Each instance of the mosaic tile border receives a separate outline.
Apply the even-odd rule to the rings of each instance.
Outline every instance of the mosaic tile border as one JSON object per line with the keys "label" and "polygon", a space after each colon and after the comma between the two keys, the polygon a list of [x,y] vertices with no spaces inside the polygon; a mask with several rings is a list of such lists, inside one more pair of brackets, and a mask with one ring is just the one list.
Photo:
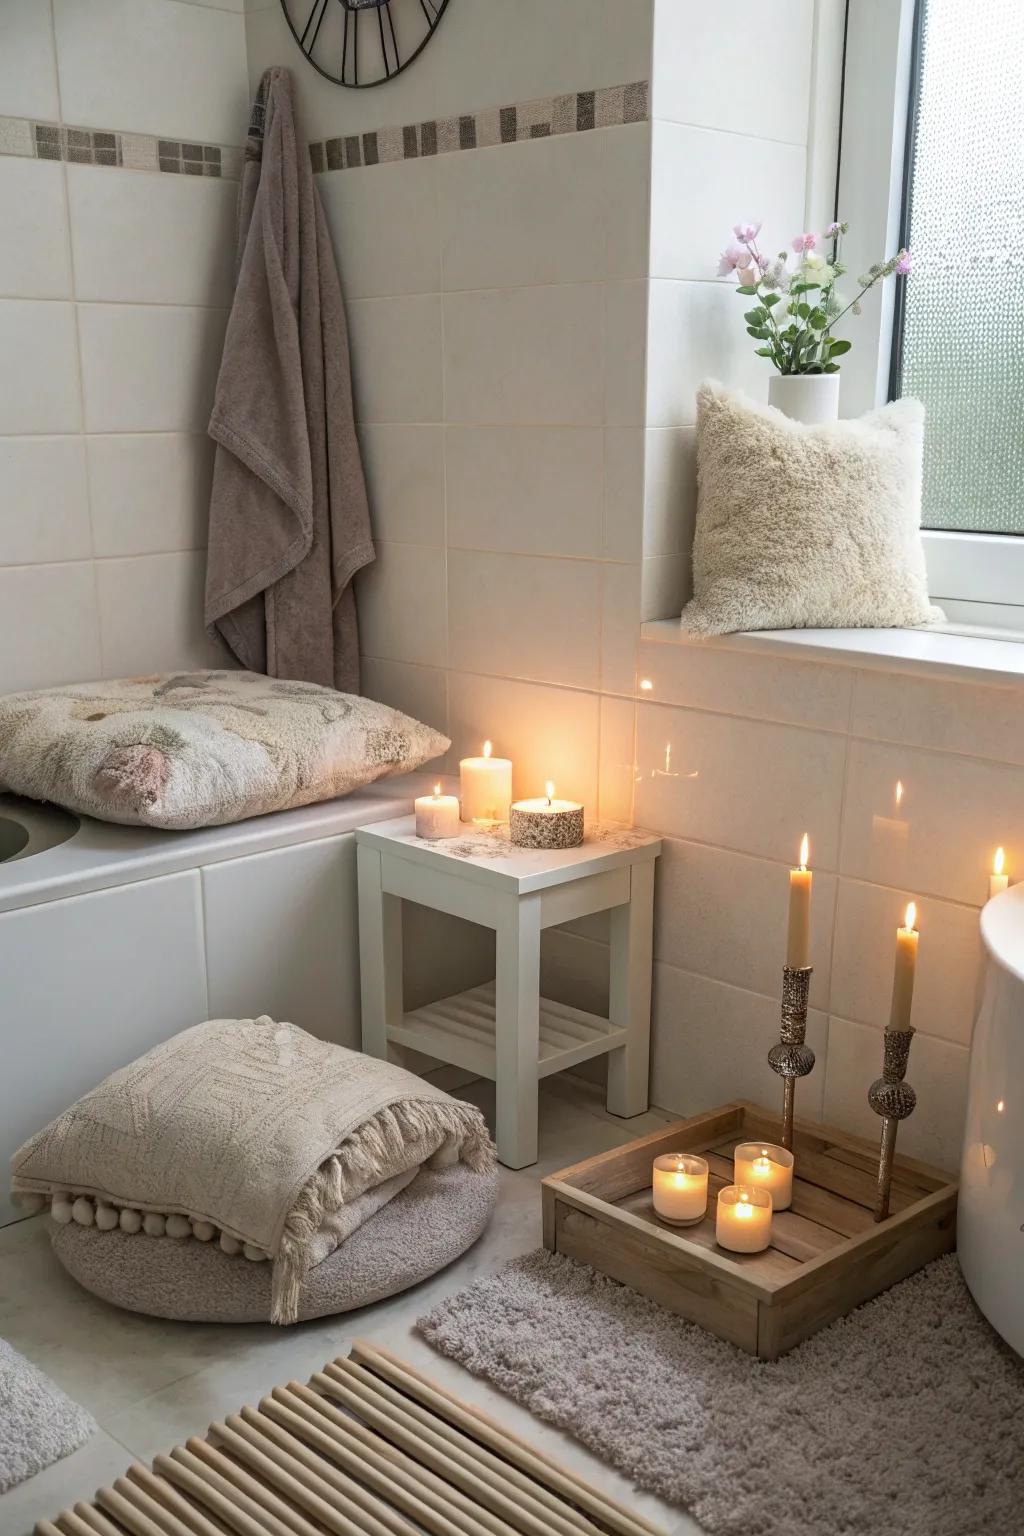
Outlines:
{"label": "mosaic tile border", "polygon": [[31,119],[0,117],[0,154],[143,171],[237,179],[240,175],[243,151],[240,146],[224,146],[165,139],[146,134],[82,128]]}
{"label": "mosaic tile border", "polygon": [[467,114],[328,139],[308,145],[314,172],[354,168],[524,141],[549,136],[646,121],[649,109],[649,82],[640,82],[553,96]]}

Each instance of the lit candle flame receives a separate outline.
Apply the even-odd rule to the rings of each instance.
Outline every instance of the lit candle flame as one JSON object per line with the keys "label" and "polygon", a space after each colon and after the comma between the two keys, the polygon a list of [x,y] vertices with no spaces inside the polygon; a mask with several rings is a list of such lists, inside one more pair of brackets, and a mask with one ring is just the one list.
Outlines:
{"label": "lit candle flame", "polygon": [[654,686],[652,680],[648,678],[641,678],[639,686],[642,691],[652,691]]}
{"label": "lit candle flame", "polygon": [[441,794],[441,783],[436,783],[434,787],[434,798],[439,798]]}
{"label": "lit candle flame", "polygon": [[806,832],[803,836],[800,847],[799,866],[803,871],[808,867],[809,852],[809,838]]}
{"label": "lit candle flame", "polygon": [[492,744],[490,740],[486,740],[483,745],[483,756],[486,758],[490,758],[492,754]]}
{"label": "lit candle flame", "polygon": [[899,807],[903,798],[904,788],[901,780],[897,780],[895,792],[895,802],[897,807]]}
{"label": "lit candle flame", "polygon": [[551,781],[547,781],[545,788],[547,799],[549,806],[552,802],[555,794],[555,784]]}
{"label": "lit candle flame", "polygon": [[996,851],[994,858],[993,871],[995,875],[1000,875],[1004,872],[1005,854],[1003,846],[999,846]]}
{"label": "lit candle flame", "polygon": [[912,931],[916,928],[917,910],[916,903],[910,902],[906,909],[904,922],[904,926],[907,931]]}
{"label": "lit candle flame", "polygon": [[753,1213],[753,1208],[750,1203],[740,1200],[735,1206],[735,1213],[737,1218],[745,1220],[750,1219]]}

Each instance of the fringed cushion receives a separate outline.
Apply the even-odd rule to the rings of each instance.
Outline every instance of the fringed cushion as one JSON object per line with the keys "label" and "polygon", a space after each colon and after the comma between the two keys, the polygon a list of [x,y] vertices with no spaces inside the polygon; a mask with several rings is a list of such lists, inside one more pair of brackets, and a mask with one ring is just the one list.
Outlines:
{"label": "fringed cushion", "polygon": [[309,683],[273,679],[249,672],[225,670],[153,675],[0,696],[0,787],[107,821],[169,829],[206,827],[334,798],[386,776],[413,771],[449,748],[447,737],[386,705]]}
{"label": "fringed cushion", "polygon": [[256,1020],[215,1020],[182,1032],[108,1078],[28,1141],[12,1158],[12,1191],[24,1202],[49,1205],[55,1223],[130,1242],[169,1237],[198,1249],[214,1244],[230,1260],[271,1261],[272,1321],[294,1322],[305,1276],[403,1192],[423,1166],[439,1170],[462,1164],[483,1175],[494,1168],[494,1149],[480,1112],[398,1067],[317,1039],[296,1027],[263,1017]]}

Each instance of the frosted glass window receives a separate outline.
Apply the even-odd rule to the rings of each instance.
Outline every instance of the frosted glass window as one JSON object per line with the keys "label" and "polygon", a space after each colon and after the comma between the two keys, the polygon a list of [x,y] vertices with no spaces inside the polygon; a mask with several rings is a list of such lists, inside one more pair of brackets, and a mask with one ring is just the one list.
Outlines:
{"label": "frosted glass window", "polygon": [[1024,535],[1024,0],[918,0],[923,7],[916,124],[912,149],[907,235],[914,265],[904,291],[901,334],[896,338],[896,394],[918,397],[926,404],[923,522],[929,528]]}

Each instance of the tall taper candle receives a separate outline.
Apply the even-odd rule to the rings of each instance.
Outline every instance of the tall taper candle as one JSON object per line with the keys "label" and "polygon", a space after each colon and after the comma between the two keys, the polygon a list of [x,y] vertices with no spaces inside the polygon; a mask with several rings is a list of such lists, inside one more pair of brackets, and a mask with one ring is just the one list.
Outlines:
{"label": "tall taper candle", "polygon": [[915,926],[916,918],[916,904],[912,902],[907,905],[904,925],[897,928],[891,1009],[889,1029],[904,1031],[911,1028],[911,1013],[918,949],[919,933]]}
{"label": "tall taper candle", "polygon": [[808,867],[809,847],[808,835],[804,834],[801,844],[799,867],[791,870],[786,965],[792,969],[803,969],[809,965],[810,916],[813,875]]}

